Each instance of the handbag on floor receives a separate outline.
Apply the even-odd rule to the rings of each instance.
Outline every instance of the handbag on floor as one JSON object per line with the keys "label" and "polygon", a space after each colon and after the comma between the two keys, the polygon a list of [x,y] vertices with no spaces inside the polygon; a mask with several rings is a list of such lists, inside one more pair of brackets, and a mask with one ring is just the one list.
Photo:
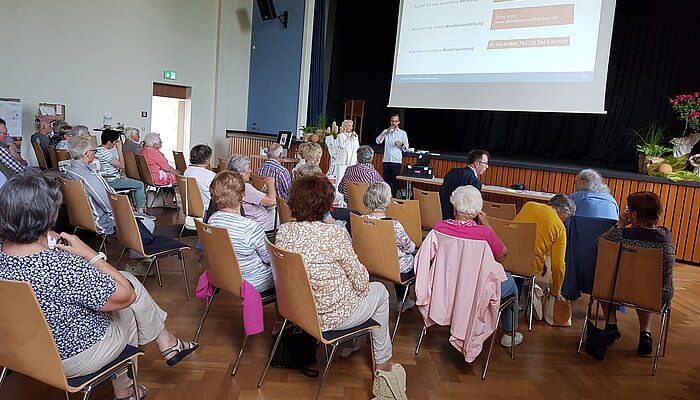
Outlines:
{"label": "handbag on floor", "polygon": [[294,326],[293,328],[280,331],[278,335],[283,334],[279,344],[270,364],[274,368],[298,369],[304,376],[311,377],[318,377],[320,371],[306,367],[316,363],[317,357],[317,340],[301,328]]}
{"label": "handbag on floor", "polygon": [[572,314],[571,303],[560,295],[556,296],[548,292],[547,292],[543,299],[543,312],[545,321],[552,326],[565,327],[569,327],[572,325],[571,320]]}

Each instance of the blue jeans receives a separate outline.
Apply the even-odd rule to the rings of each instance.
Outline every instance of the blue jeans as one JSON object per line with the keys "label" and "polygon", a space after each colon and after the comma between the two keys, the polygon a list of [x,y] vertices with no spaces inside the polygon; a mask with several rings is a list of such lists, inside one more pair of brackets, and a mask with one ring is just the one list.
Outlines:
{"label": "blue jeans", "polygon": [[[513,278],[510,273],[506,272],[507,280],[501,283],[501,298],[502,300],[512,295],[516,295],[515,305],[517,311],[518,306],[518,289]],[[509,332],[518,330],[518,314],[515,315],[515,326],[512,326],[513,307],[509,307],[504,310],[501,316],[501,319],[504,330]]]}

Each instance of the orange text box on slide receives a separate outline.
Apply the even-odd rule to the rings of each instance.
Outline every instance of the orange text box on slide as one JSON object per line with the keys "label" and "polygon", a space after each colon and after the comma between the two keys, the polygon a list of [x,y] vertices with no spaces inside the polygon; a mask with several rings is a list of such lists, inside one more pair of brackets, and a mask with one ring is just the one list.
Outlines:
{"label": "orange text box on slide", "polygon": [[518,39],[496,40],[491,40],[488,42],[487,49],[506,49],[521,48],[544,47],[570,46],[570,37],[550,37],[548,38],[526,38]]}
{"label": "orange text box on slide", "polygon": [[544,6],[520,8],[515,8],[494,10],[492,15],[491,30],[502,29],[548,26],[574,24],[574,4],[566,4],[564,5]]}

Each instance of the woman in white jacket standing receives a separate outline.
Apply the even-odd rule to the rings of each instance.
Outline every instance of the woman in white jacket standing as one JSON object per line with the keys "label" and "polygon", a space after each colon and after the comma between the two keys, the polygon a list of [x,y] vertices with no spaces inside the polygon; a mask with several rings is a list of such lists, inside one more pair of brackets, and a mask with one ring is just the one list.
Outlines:
{"label": "woman in white jacket standing", "polygon": [[342,180],[346,167],[357,164],[357,151],[359,147],[359,143],[358,136],[353,128],[353,120],[344,120],[341,125],[341,128],[336,139],[337,151],[337,156],[335,161],[336,169],[336,182],[338,183]]}

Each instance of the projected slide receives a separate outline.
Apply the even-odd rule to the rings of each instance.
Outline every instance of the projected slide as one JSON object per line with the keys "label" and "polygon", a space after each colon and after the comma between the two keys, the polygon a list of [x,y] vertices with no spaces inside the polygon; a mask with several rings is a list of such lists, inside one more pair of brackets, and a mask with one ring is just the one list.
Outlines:
{"label": "projected slide", "polygon": [[594,78],[601,14],[601,0],[404,0],[397,43],[394,80],[396,84],[428,82],[444,83],[465,82],[592,82]]}

